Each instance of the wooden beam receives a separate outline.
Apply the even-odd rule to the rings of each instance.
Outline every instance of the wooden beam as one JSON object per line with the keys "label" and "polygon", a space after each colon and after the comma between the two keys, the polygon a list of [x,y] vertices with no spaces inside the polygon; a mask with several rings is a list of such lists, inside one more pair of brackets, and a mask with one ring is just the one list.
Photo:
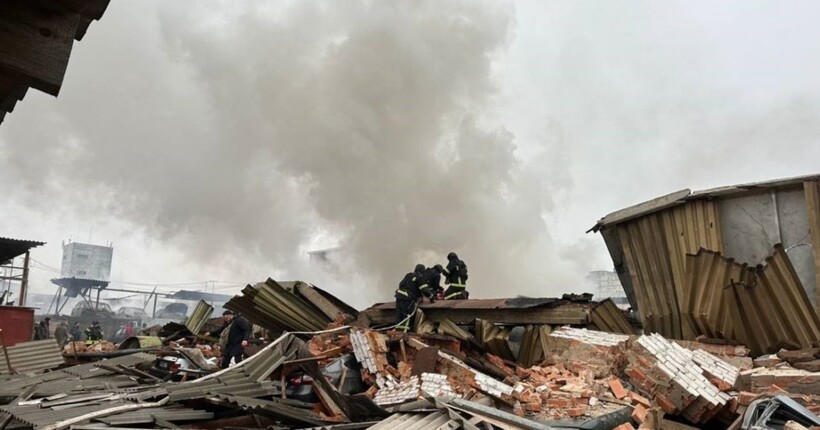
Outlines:
{"label": "wooden beam", "polygon": [[41,7],[39,2],[28,0],[5,0],[0,3],[0,73],[4,72],[19,79],[24,83],[54,96],[58,95],[67,66],[73,43],[81,18],[80,12],[58,11]]}
{"label": "wooden beam", "polygon": [[[496,309],[462,309],[440,308],[425,308],[424,313],[427,321],[438,322],[448,319],[457,324],[469,324],[478,318],[498,324],[509,324],[513,325],[534,324],[567,325],[586,324],[590,322],[588,309],[580,306],[561,306],[553,308],[518,308]],[[374,310],[367,310],[367,315],[373,324],[385,324],[394,322],[395,316],[395,309],[384,309]]]}

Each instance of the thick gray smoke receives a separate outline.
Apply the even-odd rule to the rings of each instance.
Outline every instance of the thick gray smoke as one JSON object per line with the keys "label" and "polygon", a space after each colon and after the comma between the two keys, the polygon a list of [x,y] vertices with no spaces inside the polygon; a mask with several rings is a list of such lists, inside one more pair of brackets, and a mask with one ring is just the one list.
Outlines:
{"label": "thick gray smoke", "polygon": [[[491,106],[497,94],[492,69],[511,39],[514,10],[506,5],[472,2],[331,2],[297,2],[274,11],[252,3],[228,18],[205,12],[200,26],[180,26],[191,10],[183,6],[160,8],[160,42],[175,65],[166,69],[135,61],[104,72],[107,77],[118,76],[130,91],[118,93],[116,83],[100,82],[110,93],[85,109],[43,120],[52,122],[43,135],[19,123],[5,125],[9,141],[27,141],[27,145],[5,145],[11,165],[42,165],[44,158],[51,162],[49,175],[27,175],[27,184],[37,197],[67,205],[82,201],[80,212],[105,211],[146,229],[149,235],[180,247],[191,259],[214,265],[243,261],[273,275],[323,281],[326,276],[302,265],[305,248],[322,237],[343,246],[342,283],[356,283],[342,293],[360,304],[390,297],[399,279],[417,263],[445,263],[445,253],[457,250],[470,267],[475,296],[550,293],[546,279],[565,281],[554,264],[549,278],[544,262],[556,259],[541,214],[551,209],[548,188],[538,164],[522,164],[515,158],[515,136],[493,121]],[[95,56],[113,55],[114,50],[131,50],[142,57],[140,41],[123,37],[105,44],[109,52],[94,52]],[[74,85],[94,77],[74,76],[69,82]],[[54,127],[65,135],[53,136]]]}
{"label": "thick gray smoke", "polygon": [[498,287],[515,285],[518,293],[543,294],[545,274],[543,262],[551,257],[542,215],[549,202],[540,174],[531,173],[515,159],[515,137],[503,128],[481,123],[494,97],[493,62],[501,55],[511,35],[513,9],[483,2],[398,2],[293,3],[273,22],[256,8],[241,13],[241,25],[181,30],[175,24],[184,10],[164,16],[163,33],[175,41],[173,55],[184,59],[195,73],[195,80],[206,87],[221,128],[220,144],[229,151],[255,160],[260,158],[287,177],[298,180],[318,220],[339,234],[344,251],[352,253],[355,272],[377,282],[381,298],[390,294],[398,279],[418,261],[430,264],[442,262],[449,250],[457,250],[470,265],[478,295],[492,294]]}

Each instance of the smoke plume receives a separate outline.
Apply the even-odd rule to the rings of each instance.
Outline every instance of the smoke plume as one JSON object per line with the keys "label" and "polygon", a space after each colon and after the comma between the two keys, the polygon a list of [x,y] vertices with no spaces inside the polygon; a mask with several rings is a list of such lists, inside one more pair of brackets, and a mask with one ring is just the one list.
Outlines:
{"label": "smoke plume", "polygon": [[[326,280],[327,276],[303,264],[302,254],[318,240],[341,245],[343,258],[343,295],[362,304],[374,299],[389,299],[399,279],[417,263],[444,263],[447,252],[456,250],[470,267],[474,296],[549,293],[544,262],[555,258],[541,214],[551,209],[547,186],[536,166],[517,160],[515,136],[493,120],[492,104],[497,93],[493,69],[512,38],[514,10],[507,5],[466,1],[446,2],[361,2],[297,2],[270,10],[259,4],[243,5],[233,16],[205,15],[197,26],[180,26],[189,10],[183,6],[160,8],[158,38],[173,66],[166,69],[138,63],[116,65],[121,86],[141,88],[139,92],[118,93],[113,82],[96,83],[112,92],[99,105],[46,120],[64,132],[64,136],[39,136],[9,124],[9,135],[27,141],[28,146],[7,145],[9,160],[40,165],[44,156],[54,162],[48,175],[28,176],[26,186],[53,199],[84,201],[83,211],[105,211],[147,229],[148,235],[183,248],[189,258],[207,265],[248,260],[274,275]],[[140,56],[139,41],[123,38],[107,44],[109,50],[133,49]]]}

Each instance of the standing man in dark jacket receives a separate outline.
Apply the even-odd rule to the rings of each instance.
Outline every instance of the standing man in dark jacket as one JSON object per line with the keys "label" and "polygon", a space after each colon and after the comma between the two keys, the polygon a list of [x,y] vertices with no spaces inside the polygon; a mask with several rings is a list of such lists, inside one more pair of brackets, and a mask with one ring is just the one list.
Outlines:
{"label": "standing man in dark jacket", "polygon": [[406,274],[395,293],[396,305],[396,330],[406,332],[410,329],[410,322],[409,317],[414,311],[415,306],[422,296],[422,292],[419,287],[422,286],[422,279],[425,269],[423,265],[417,263],[414,272]]}
{"label": "standing man in dark jacket", "polygon": [[248,344],[248,340],[252,334],[252,330],[250,322],[240,315],[235,315],[231,310],[227,310],[222,313],[225,321],[222,327],[213,333],[205,333],[206,336],[212,336],[219,337],[226,328],[229,328],[227,341],[222,353],[222,358],[221,369],[229,368],[232,357],[237,364],[243,360],[244,349]]}
{"label": "standing man in dark jacket", "polygon": [[461,299],[465,299],[469,296],[466,290],[466,282],[468,278],[467,267],[463,260],[459,259],[455,252],[452,252],[447,255],[448,263],[446,268],[443,272],[449,284],[449,286],[444,295],[445,300]]}
{"label": "standing man in dark jacket", "polygon": [[75,322],[72,327],[70,331],[70,334],[73,341],[81,341],[82,339],[82,331],[79,322]]}
{"label": "standing man in dark jacket", "polygon": [[50,327],[50,317],[46,317],[40,321],[36,328],[35,333],[35,340],[43,340],[51,338]]}
{"label": "standing man in dark jacket", "polygon": [[59,325],[55,328],[55,337],[61,349],[67,342],[69,338],[69,327],[65,321],[61,321]]}

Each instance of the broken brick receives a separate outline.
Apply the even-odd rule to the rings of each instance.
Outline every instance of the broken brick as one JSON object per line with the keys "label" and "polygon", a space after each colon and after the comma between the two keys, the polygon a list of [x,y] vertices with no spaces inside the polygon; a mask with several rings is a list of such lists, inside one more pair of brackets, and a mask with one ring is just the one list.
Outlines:
{"label": "broken brick", "polygon": [[616,399],[622,399],[627,396],[627,392],[623,386],[620,380],[614,379],[609,382],[609,386],[612,392]]}
{"label": "broken brick", "polygon": [[747,392],[743,391],[738,394],[738,403],[743,406],[747,406],[751,404],[755,400],[762,396],[762,394]]}
{"label": "broken brick", "polygon": [[638,423],[638,424],[642,424],[645,420],[648,409],[644,405],[638,404],[633,410],[631,416],[632,420]]}
{"label": "broken brick", "polygon": [[587,408],[582,406],[577,406],[579,407],[569,408],[565,410],[566,414],[570,417],[575,418],[582,416],[586,412]]}
{"label": "broken brick", "polygon": [[630,399],[634,406],[635,405],[640,404],[645,406],[645,407],[649,408],[651,405],[650,401],[645,397],[639,394],[632,391],[629,391],[627,395]]}

